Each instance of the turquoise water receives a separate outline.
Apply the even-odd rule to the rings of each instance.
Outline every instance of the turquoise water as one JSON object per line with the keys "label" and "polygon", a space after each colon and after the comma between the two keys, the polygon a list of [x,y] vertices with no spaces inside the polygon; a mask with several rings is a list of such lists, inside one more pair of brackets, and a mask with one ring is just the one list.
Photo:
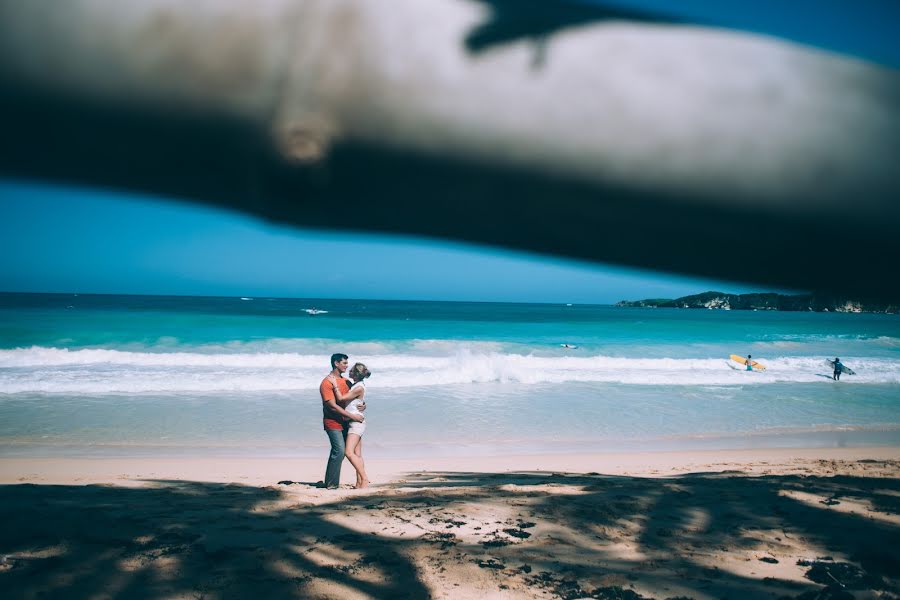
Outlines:
{"label": "turquoise water", "polygon": [[[619,308],[606,306],[240,298],[0,294],[0,452],[7,454],[198,452],[318,455],[324,446],[317,389],[333,352],[344,352],[371,368],[368,446],[383,455],[418,453],[488,454],[708,447],[891,444],[900,443],[900,317],[893,315],[804,313]],[[838,356],[858,374],[833,383],[824,359]],[[731,354],[753,354],[768,370],[750,374],[726,358]]]}

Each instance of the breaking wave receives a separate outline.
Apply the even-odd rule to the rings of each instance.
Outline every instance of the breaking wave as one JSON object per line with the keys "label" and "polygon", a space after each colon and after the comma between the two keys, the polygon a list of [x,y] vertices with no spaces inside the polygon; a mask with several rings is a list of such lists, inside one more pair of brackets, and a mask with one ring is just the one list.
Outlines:
{"label": "breaking wave", "polygon": [[[822,357],[782,356],[762,361],[768,368],[763,372],[748,372],[725,358],[628,358],[603,355],[583,356],[546,356],[500,351],[500,345],[483,344],[473,348],[439,344],[428,340],[412,352],[390,352],[388,347],[369,348],[373,354],[355,353],[350,359],[365,362],[374,373],[370,384],[381,388],[420,387],[488,383],[523,384],[550,384],[572,382],[599,382],[629,385],[756,385],[784,382],[819,382],[831,374]],[[327,372],[327,359],[323,355],[288,352],[150,352],[101,349],[71,350],[38,346],[0,351],[0,393],[57,393],[80,394],[245,392],[315,390]],[[856,383],[900,383],[900,361],[883,358],[867,358],[846,364],[858,373],[851,379]],[[427,355],[423,350],[433,350],[439,345],[441,355]]]}

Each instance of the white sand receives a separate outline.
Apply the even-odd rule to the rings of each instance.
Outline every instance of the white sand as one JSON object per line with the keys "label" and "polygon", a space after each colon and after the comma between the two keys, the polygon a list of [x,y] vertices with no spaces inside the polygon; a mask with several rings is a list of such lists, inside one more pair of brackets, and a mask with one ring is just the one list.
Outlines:
{"label": "white sand", "polygon": [[[621,597],[770,598],[822,589],[804,575],[840,581],[858,598],[875,598],[900,583],[900,449],[894,448],[762,450],[561,456],[557,455],[371,461],[369,490],[322,490],[313,485],[322,478],[324,459],[201,458],[11,459],[0,460],[0,559],[0,589],[12,590],[12,597],[37,597],[43,593],[75,597],[116,597],[479,598]],[[813,571],[798,560],[832,557]],[[352,481],[352,468],[345,463],[343,480]]]}

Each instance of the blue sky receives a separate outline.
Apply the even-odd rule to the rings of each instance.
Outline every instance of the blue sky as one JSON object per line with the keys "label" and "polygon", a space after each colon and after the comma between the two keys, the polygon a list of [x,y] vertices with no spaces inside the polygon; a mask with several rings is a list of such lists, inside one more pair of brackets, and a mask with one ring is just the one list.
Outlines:
{"label": "blue sky", "polygon": [[775,36],[841,53],[849,54],[896,67],[900,66],[900,45],[896,41],[900,17],[900,1],[896,0],[581,0],[582,2],[640,8],[655,13],[696,20],[704,24],[744,30]]}
{"label": "blue sky", "polygon": [[[732,292],[763,291],[753,287],[601,265],[595,265],[477,247],[405,237],[347,235],[276,227],[250,217],[161,199],[0,179],[0,291],[315,297],[354,297],[404,299],[601,303],[649,297],[674,297],[713,289]],[[617,0],[615,4],[638,7],[713,24],[771,34],[896,66],[900,65],[900,46],[893,39],[900,15],[900,2],[893,0],[859,0],[853,3],[835,0],[758,0],[754,2],[725,2],[698,0]]]}
{"label": "blue sky", "polygon": [[394,299],[603,303],[647,297],[674,297],[711,289],[749,291],[748,287],[621,268],[595,265],[409,237],[328,233],[275,226],[240,214],[154,198],[25,182],[0,181],[0,289],[6,291],[303,297],[336,297]]}

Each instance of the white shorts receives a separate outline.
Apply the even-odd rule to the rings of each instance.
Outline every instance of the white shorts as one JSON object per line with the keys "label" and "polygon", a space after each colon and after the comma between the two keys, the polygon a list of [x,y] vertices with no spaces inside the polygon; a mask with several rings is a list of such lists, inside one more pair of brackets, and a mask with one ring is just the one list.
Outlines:
{"label": "white shorts", "polygon": [[353,421],[349,423],[348,434],[355,434],[361,437],[366,429],[366,422],[359,422]]}

